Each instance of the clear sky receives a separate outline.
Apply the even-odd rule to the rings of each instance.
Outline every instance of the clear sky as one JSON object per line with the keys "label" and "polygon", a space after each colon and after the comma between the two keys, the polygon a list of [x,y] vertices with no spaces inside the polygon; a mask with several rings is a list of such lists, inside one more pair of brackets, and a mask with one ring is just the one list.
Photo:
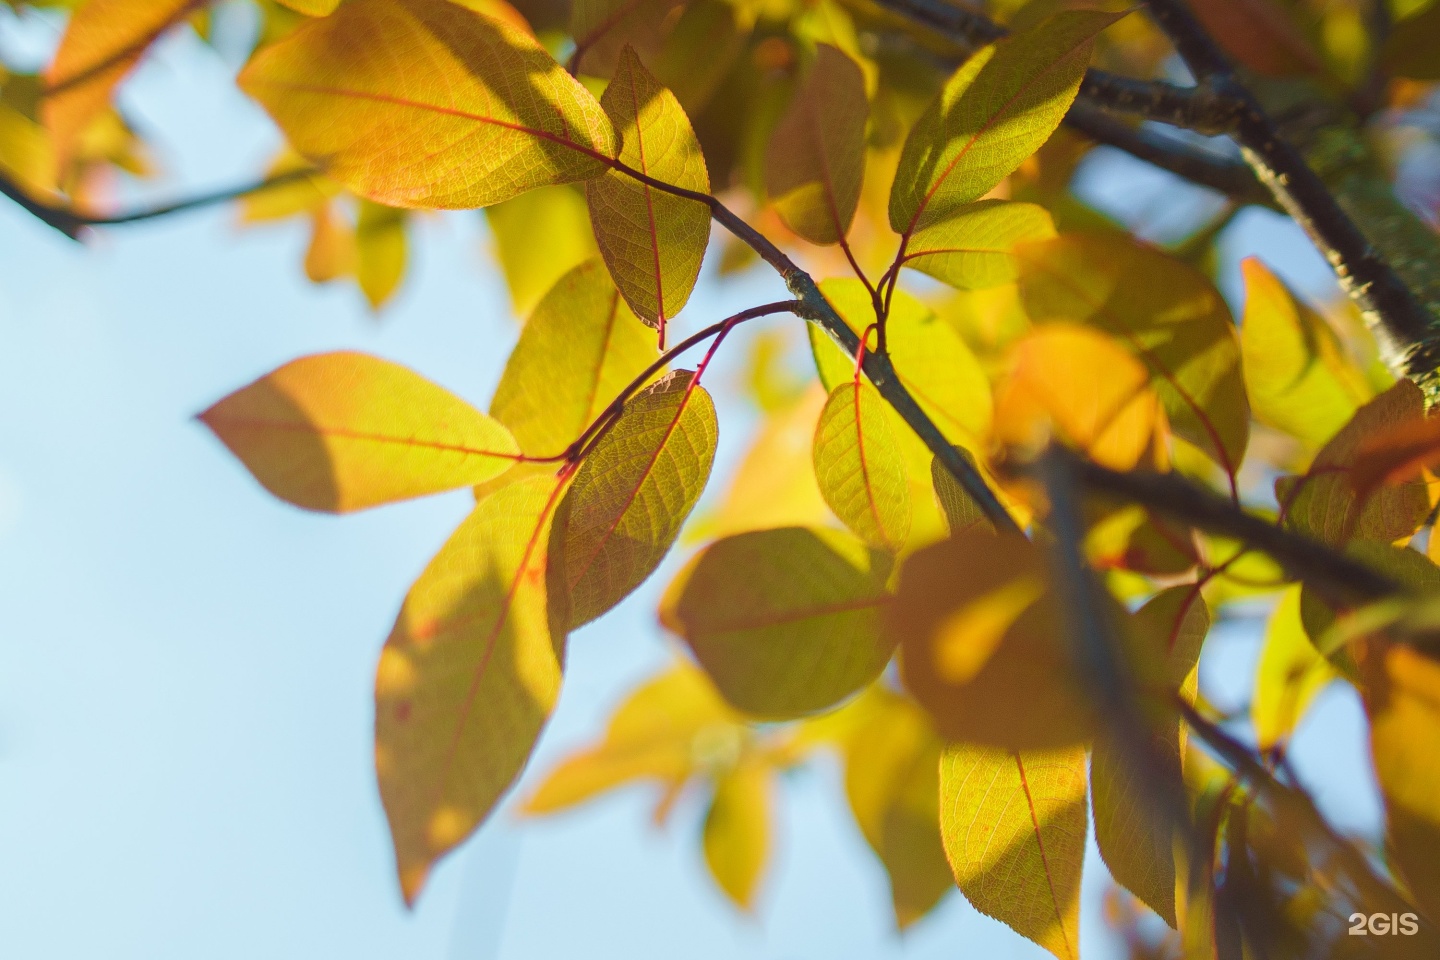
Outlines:
{"label": "clear sky", "polygon": [[[217,398],[302,353],[359,348],[406,364],[484,408],[517,330],[477,215],[434,217],[416,230],[412,272],[395,306],[373,319],[352,287],[313,288],[300,273],[304,232],[294,225],[240,233],[223,210],[103,233],[81,248],[8,206],[0,206],[0,956],[161,960],[342,957],[471,960],[555,958],[1039,958],[1047,955],[967,906],[957,893],[902,939],[891,932],[885,878],[842,807],[835,770],[821,763],[786,782],[777,851],[757,917],[738,917],[712,885],[699,858],[697,806],[684,806],[664,834],[649,828],[644,791],[625,791],[561,819],[518,824],[506,809],[438,870],[415,912],[401,906],[371,764],[373,663],[407,587],[470,505],[463,492],[339,518],[305,514],[266,495],[192,418]],[[268,122],[229,85],[229,67],[189,38],[177,38],[140,72],[123,99],[141,125],[163,134],[162,160],[185,190],[242,182],[263,166],[276,144]],[[588,738],[622,693],[672,655],[652,615],[665,570],[617,610],[572,638],[565,690],[530,777]],[[1336,688],[1325,695],[1295,747],[1299,769],[1332,782],[1319,799],[1347,828],[1375,827],[1354,697]],[[1295,283],[1323,290],[1324,264],[1276,217],[1253,215],[1233,232],[1226,259],[1258,249]],[[1172,185],[1130,165],[1100,161],[1084,182],[1089,195],[1152,220],[1181,199]],[[1231,703],[1256,650],[1253,621],[1222,627],[1204,664],[1206,688]],[[698,324],[775,293],[759,276],[734,284],[705,280],[684,317]],[[1096,909],[1104,874],[1091,846],[1081,934],[1088,957],[1111,955]],[[722,475],[743,445],[749,421],[741,403],[722,404]],[[8,38],[12,50],[42,51],[53,39],[44,26]]]}

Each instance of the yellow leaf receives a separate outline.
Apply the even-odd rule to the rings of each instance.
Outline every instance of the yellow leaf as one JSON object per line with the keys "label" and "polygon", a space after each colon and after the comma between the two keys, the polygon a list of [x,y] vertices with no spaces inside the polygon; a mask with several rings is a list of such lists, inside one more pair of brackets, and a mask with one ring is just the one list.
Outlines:
{"label": "yellow leaf", "polygon": [[325,204],[316,209],[311,216],[311,237],[304,261],[306,275],[313,283],[326,283],[354,272],[356,259],[355,234],[349,223],[335,213],[331,205]]}
{"label": "yellow leaf", "polygon": [[896,596],[885,617],[886,634],[901,646],[901,676],[906,686],[946,738],[1024,750],[1071,745],[1090,737],[1093,712],[1075,677],[1065,645],[1065,623],[1048,582],[1047,563],[1040,549],[1019,534],[996,535],[976,527],[916,552],[903,564]]}
{"label": "yellow leaf", "polygon": [[556,185],[532,190],[486,209],[485,214],[495,246],[495,255],[504,274],[516,315],[528,315],[561,277],[598,253],[589,217],[588,206],[581,191],[574,186]]}
{"label": "yellow leaf", "polygon": [[1424,398],[1420,389],[1410,380],[1402,380],[1357,410],[1347,424],[1319,451],[1306,475],[1281,477],[1276,480],[1276,494],[1286,525],[1334,546],[1352,538],[1390,542],[1412,535],[1430,511],[1430,497],[1422,479],[1382,488],[1362,504],[1357,498],[1352,476],[1366,440],[1400,425],[1420,421],[1424,416]]}
{"label": "yellow leaf", "polygon": [[548,602],[544,575],[549,522],[561,487],[556,478],[535,478],[507,486],[481,501],[414,583],[382,652],[376,675],[376,766],[381,795],[390,824],[401,885],[407,903],[414,903],[434,861],[465,839],[482,822],[520,774],[558,696],[565,638],[563,611]]}
{"label": "yellow leaf", "polygon": [[[977,526],[993,529],[979,507],[938,459],[932,457],[930,470],[935,496],[945,518],[948,533],[953,536]],[[975,465],[974,457],[962,448],[957,448],[964,459]]]}
{"label": "yellow leaf", "polygon": [[335,179],[366,198],[395,207],[472,208],[497,203],[535,187],[590,178],[604,171],[615,150],[611,124],[592,96],[541,48],[533,37],[510,24],[471,12],[448,0],[347,0],[333,15],[305,23],[282,40],[260,51],[240,75],[239,84],[271,113],[294,147]]}
{"label": "yellow leaf", "polygon": [[1270,618],[1256,674],[1251,712],[1258,748],[1267,750],[1282,744],[1290,738],[1314,697],[1337,676],[1326,660],[1318,653],[1307,634],[1301,619],[1301,591],[1299,585],[1286,589]]}
{"label": "yellow leaf", "polygon": [[859,200],[865,165],[865,132],[868,110],[864,76],[854,60],[831,45],[817,44],[815,61],[789,108],[771,136],[766,157],[766,187],[780,215],[790,229],[816,244],[838,243],[848,233]]}
{"label": "yellow leaf", "polygon": [[[239,202],[241,222],[252,223],[282,219],[319,209],[341,190],[340,185],[319,174],[288,180],[284,183],[247,194]],[[286,150],[267,169],[267,178],[294,173],[311,167],[310,163],[292,151]]]}
{"label": "yellow leaf", "polygon": [[978,52],[963,64],[916,123],[905,142],[890,199],[890,225],[904,236],[949,217],[957,208],[983,196],[1039,148],[1059,124],[1076,93],[1098,34],[1122,15],[1093,10],[1065,10]]}
{"label": "yellow leaf", "polygon": [[548,457],[562,453],[655,357],[653,339],[626,306],[602,265],[593,258],[568,271],[544,297],[526,323],[506,365],[491,404],[490,414],[510,429],[521,449],[529,456]]}
{"label": "yellow leaf", "polygon": [[713,402],[691,371],[676,371],[628,401],[617,423],[587,455],[557,513],[554,570],[568,596],[573,628],[602,615],[643,582],[661,562],[706,485],[716,450],[718,430]]}
{"label": "yellow leaf", "polygon": [[703,828],[703,847],[707,864],[718,885],[737,906],[747,911],[752,909],[769,850],[771,797],[773,774],[768,765],[756,758],[743,761],[718,781]]}
{"label": "yellow leaf", "polygon": [[54,193],[57,187],[56,173],[57,169],[54,146],[46,129],[8,104],[0,102],[0,173],[11,180],[27,195],[38,199]]}
{"label": "yellow leaf", "polygon": [[894,646],[880,635],[880,610],[889,598],[885,585],[891,566],[889,556],[840,531],[792,527],[744,533],[718,541],[700,553],[670,586],[660,608],[662,624],[683,638],[728,702],[752,714],[771,719],[795,717],[829,708],[875,679],[888,661]]}
{"label": "yellow leaf", "polygon": [[956,745],[947,750],[941,764],[941,829],[947,855],[960,888],[975,909],[1002,922],[1063,960],[1079,960],[1078,933],[1079,893],[1086,837],[1085,753],[1083,748],[1015,753],[972,745]]}
{"label": "yellow leaf", "polygon": [[1036,323],[1056,320],[1095,325],[1131,350],[1149,371],[1175,433],[1201,449],[1232,477],[1242,461],[1248,439],[1250,414],[1242,371],[1240,347],[1229,310],[1209,279],[1188,265],[1123,234],[1066,234],[1054,240],[1019,247],[1022,295],[1028,313]]}
{"label": "yellow leaf", "polygon": [[[657,189],[613,169],[586,184],[586,193],[597,242],[619,290],[638,316],[660,332],[663,347],[666,322],[682,309],[694,285],[709,240],[710,209],[704,204]],[[619,159],[631,168],[657,180],[703,194],[710,188],[703,155],[685,113],[671,93],[659,84],[628,46],[601,102],[622,141]]]}
{"label": "yellow leaf", "polygon": [[682,661],[637,688],[612,715],[602,741],[569,757],[555,768],[527,799],[523,809],[530,815],[548,815],[583,803],[602,793],[634,781],[655,781],[665,788],[676,787],[698,773],[722,751],[740,749],[740,717],[724,703],[701,671]]}
{"label": "yellow leaf", "polygon": [[1057,323],[1038,328],[1016,344],[1011,353],[1011,369],[996,389],[995,437],[1002,443],[1032,452],[1040,449],[1053,438],[1085,452],[1090,458],[1114,469],[1129,470],[1143,463],[1162,466],[1166,425],[1164,412],[1145,368],[1109,337],[1087,328]]}
{"label": "yellow leaf", "polygon": [[377,310],[388,301],[404,277],[407,257],[407,247],[404,212],[361,199],[355,233],[357,280],[372,309]]}
{"label": "yellow leaf", "polygon": [[821,494],[839,518],[868,544],[897,553],[906,541],[911,520],[911,508],[905,467],[887,422],[886,407],[876,390],[866,382],[853,381],[836,387],[826,402],[816,429],[813,452],[814,468]]}
{"label": "yellow leaf", "polygon": [[[1156,811],[1152,790],[1166,778],[1177,791],[1183,790],[1181,761],[1184,739],[1178,716],[1172,713],[1153,729],[1153,757],[1162,764],[1161,769],[1148,769],[1143,774],[1148,783],[1140,783],[1130,762],[1108,736],[1098,737],[1094,745],[1091,768],[1092,800],[1098,848],[1114,879],[1146,903],[1171,926],[1176,927],[1174,837]],[[1130,626],[1141,642],[1156,646],[1157,660],[1164,664],[1166,689],[1180,688],[1193,700],[1196,683],[1193,671],[1210,624],[1209,612],[1196,587],[1187,584],[1164,590],[1138,611]]]}
{"label": "yellow leaf", "polygon": [[341,0],[277,0],[283,5],[297,12],[313,17],[319,17],[329,15],[339,6]]}
{"label": "yellow leaf", "polygon": [[954,884],[939,832],[939,763],[944,747],[923,714],[911,701],[878,685],[871,688],[848,709],[857,712],[852,730],[842,739],[846,795],[860,831],[883,864],[889,877],[897,926],[903,929],[926,914]]}
{"label": "yellow leaf", "polygon": [[961,289],[981,289],[1001,286],[1014,282],[1020,273],[1014,250],[1019,243],[1045,240],[1055,236],[1055,229],[1049,213],[1039,205],[998,200],[986,200],[960,207],[950,216],[916,232],[907,245],[902,264]]}
{"label": "yellow leaf", "polygon": [[1372,394],[1361,371],[1344,355],[1343,347],[1329,325],[1316,313],[1297,300],[1289,289],[1255,257],[1242,260],[1246,299],[1241,335],[1246,385],[1256,419],[1317,447],[1334,435]]}
{"label": "yellow leaf", "polygon": [[151,45],[163,34],[206,5],[209,0],[85,0],[72,15],[56,53],[45,73],[46,93],[41,105],[42,121],[51,134],[59,171],[67,168],[88,125],[108,109],[114,88],[135,66]]}
{"label": "yellow leaf", "polygon": [[451,394],[400,365],[359,353],[337,352],[296,359],[218,402],[199,416],[272,494],[309,510],[345,512],[484,482],[508,470],[519,456],[514,440],[503,426]]}

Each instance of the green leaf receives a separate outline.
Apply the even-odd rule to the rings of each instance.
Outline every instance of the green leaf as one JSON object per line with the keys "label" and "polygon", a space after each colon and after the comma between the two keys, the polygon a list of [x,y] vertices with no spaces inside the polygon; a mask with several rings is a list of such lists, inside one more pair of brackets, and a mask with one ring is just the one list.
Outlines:
{"label": "green leaf", "polygon": [[309,21],[278,42],[260,51],[239,76],[240,87],[263,104],[298,151],[360,196],[398,208],[475,208],[500,202],[536,187],[591,178],[604,171],[615,150],[615,134],[599,103],[528,34],[513,25],[478,14],[448,0],[346,0],[332,16]]}
{"label": "green leaf", "polygon": [[1332,437],[1372,395],[1363,374],[1344,354],[1344,348],[1325,320],[1297,300],[1291,291],[1255,257],[1242,261],[1246,298],[1241,335],[1246,387],[1256,419],[1317,447]]}
{"label": "green leaf", "polygon": [[594,258],[570,270],[550,289],[528,320],[502,374],[491,405],[491,415],[509,428],[521,450],[532,457],[560,455],[655,357],[653,338],[624,303],[602,264]]}
{"label": "green leaf", "polygon": [[916,232],[907,244],[903,264],[960,289],[981,289],[1012,283],[1020,273],[1014,250],[1018,243],[1048,239],[1056,235],[1049,212],[1036,204],[991,200],[962,207],[951,216]]}
{"label": "green leaf", "polygon": [[[705,204],[658,189],[612,169],[585,186],[597,243],[621,293],[642,320],[661,331],[662,346],[666,322],[681,310],[693,289],[709,239],[710,209]],[[709,192],[709,179],[702,153],[686,115],[675,97],[657,82],[628,46],[601,102],[623,142],[618,158],[632,169],[663,182],[703,194]]]}
{"label": "green leaf", "polygon": [[1020,246],[1022,297],[1031,319],[1039,323],[1059,320],[1096,325],[1135,353],[1148,369],[1175,433],[1203,451],[1233,478],[1243,458],[1248,441],[1250,414],[1242,368],[1239,340],[1229,310],[1210,280],[1189,265],[1124,234],[1066,234],[1054,240]]}
{"label": "green leaf", "polygon": [[554,574],[561,577],[570,602],[572,627],[577,627],[605,613],[646,579],[664,558],[707,483],[719,436],[713,402],[690,371],[675,371],[630,400],[615,425],[586,457],[557,513]]}
{"label": "green leaf", "polygon": [[889,203],[890,225],[904,236],[948,218],[958,207],[982,197],[1049,139],[1074,99],[1098,34],[1123,15],[1091,10],[1066,10],[978,52],[959,68],[913,127],[902,151]]}
{"label": "green leaf", "polygon": [[1250,713],[1258,748],[1269,750],[1289,740],[1314,698],[1337,674],[1317,651],[1307,634],[1301,616],[1301,588],[1297,585],[1285,590],[1269,619],[1256,675]]}
{"label": "green leaf", "polygon": [[701,552],[670,586],[661,607],[661,623],[684,640],[727,700],[742,710],[767,719],[792,718],[830,707],[874,681],[888,661],[894,645],[880,636],[879,615],[889,596],[885,584],[892,565],[889,556],[840,531],[790,527],[739,534],[716,542]]}
{"label": "green leaf", "polygon": [[941,830],[946,852],[960,889],[977,910],[1000,921],[1063,960],[1079,960],[1078,922],[1080,885],[1087,830],[1085,756],[1084,748],[1017,753],[970,745],[954,745],[945,752],[940,769]]}
{"label": "green leaf", "polygon": [[481,501],[433,559],[411,589],[380,657],[376,679],[376,767],[381,795],[391,828],[401,885],[407,903],[414,903],[434,861],[465,839],[487,816],[520,774],[559,694],[564,641],[563,604],[550,604],[544,575],[549,523],[560,485],[553,478],[534,478],[505,487]]}
{"label": "green leaf", "polygon": [[848,233],[860,196],[865,164],[865,129],[869,110],[863,73],[850,57],[828,44],[817,44],[815,60],[800,89],[772,135],[766,157],[766,188],[782,219],[794,232],[816,244],[836,244]]}
{"label": "green leaf", "polygon": [[[991,528],[981,509],[940,461],[932,457],[930,470],[935,497],[941,508],[950,535],[956,535],[983,523],[986,528]],[[962,448],[957,449],[962,458],[975,465],[975,459],[970,453]]]}
{"label": "green leaf", "polygon": [[871,385],[853,381],[835,387],[822,411],[816,430],[813,448],[814,468],[821,494],[840,519],[870,545],[898,553],[906,540],[912,518],[906,469],[887,422],[887,407]]}

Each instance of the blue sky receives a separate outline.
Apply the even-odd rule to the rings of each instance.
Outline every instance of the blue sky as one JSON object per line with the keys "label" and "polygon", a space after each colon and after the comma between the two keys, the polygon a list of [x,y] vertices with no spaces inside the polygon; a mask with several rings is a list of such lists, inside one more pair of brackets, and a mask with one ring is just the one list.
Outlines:
{"label": "blue sky", "polygon": [[[885,879],[840,802],[834,770],[821,763],[786,784],[777,853],[757,917],[738,917],[711,884],[698,856],[698,808],[686,806],[664,834],[649,828],[644,793],[628,791],[556,820],[518,824],[506,809],[438,870],[415,912],[402,908],[371,765],[371,683],[376,655],[408,585],[469,507],[467,494],[437,497],[339,519],[303,513],[266,495],[192,418],[220,396],[300,354],[351,347],[402,362],[484,407],[517,331],[477,215],[433,217],[416,231],[412,272],[396,305],[376,320],[351,287],[313,288],[300,275],[304,231],[293,225],[239,233],[225,210],[103,233],[81,248],[6,205],[0,208],[0,717],[0,953],[13,958],[474,958],[922,958],[1046,956],[954,896],[903,939],[891,933]],[[244,181],[264,165],[276,143],[268,122],[229,85],[229,67],[187,37],[170,42],[125,91],[124,103],[147,129],[163,132],[162,160],[184,190]],[[587,739],[622,693],[672,655],[652,615],[665,571],[614,612],[573,637],[562,701],[530,775]],[[1319,799],[1347,827],[1374,827],[1354,697],[1331,690],[1296,745],[1299,769],[1334,781]],[[1295,283],[1325,289],[1324,263],[1277,218],[1257,213],[1231,234],[1226,259],[1258,249]],[[1184,199],[1145,170],[1101,160],[1085,179],[1089,194],[1144,216]],[[1206,686],[1223,699],[1255,655],[1254,623],[1242,622],[1217,635],[1205,665]],[[776,294],[773,282],[762,276],[723,286],[706,279],[684,316],[699,324]],[[1091,850],[1081,935],[1091,956],[1111,955],[1096,909],[1103,874]],[[742,448],[749,422],[741,402],[722,403],[722,474]],[[9,48],[39,52],[54,39],[40,26]]]}

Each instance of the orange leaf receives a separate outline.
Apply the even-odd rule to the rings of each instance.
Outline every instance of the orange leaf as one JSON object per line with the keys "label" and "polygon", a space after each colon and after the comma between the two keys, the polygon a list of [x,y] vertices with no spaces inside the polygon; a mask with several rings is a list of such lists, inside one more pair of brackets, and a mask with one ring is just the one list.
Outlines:
{"label": "orange leaf", "polygon": [[1423,472],[1440,464],[1440,417],[1428,417],[1391,425],[1361,440],[1350,474],[1350,481],[1358,501],[1364,504],[1379,487],[1400,485],[1421,479]]}
{"label": "orange leaf", "polygon": [[394,207],[473,208],[497,203],[539,186],[591,178],[603,172],[614,153],[614,132],[598,103],[529,34],[508,23],[477,14],[449,0],[348,0],[331,16],[310,21],[255,56],[238,78],[242,88],[266,107],[296,149],[357,194]]}
{"label": "orange leaf", "polygon": [[506,428],[448,392],[399,365],[360,353],[338,352],[297,359],[218,402],[199,416],[271,493],[298,506],[316,511],[345,512],[485,482],[509,469],[520,455]]}

